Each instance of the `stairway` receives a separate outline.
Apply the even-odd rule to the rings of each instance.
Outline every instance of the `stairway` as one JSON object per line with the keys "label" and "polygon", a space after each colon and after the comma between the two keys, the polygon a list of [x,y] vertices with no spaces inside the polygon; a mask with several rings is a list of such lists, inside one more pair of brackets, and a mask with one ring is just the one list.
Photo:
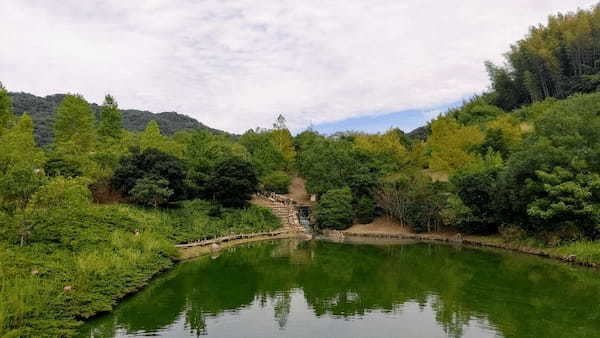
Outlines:
{"label": "stairway", "polygon": [[297,210],[294,201],[286,197],[275,194],[256,194],[252,199],[253,204],[271,209],[274,215],[276,215],[281,221],[282,228],[288,230],[300,232],[304,232],[305,228],[300,223]]}

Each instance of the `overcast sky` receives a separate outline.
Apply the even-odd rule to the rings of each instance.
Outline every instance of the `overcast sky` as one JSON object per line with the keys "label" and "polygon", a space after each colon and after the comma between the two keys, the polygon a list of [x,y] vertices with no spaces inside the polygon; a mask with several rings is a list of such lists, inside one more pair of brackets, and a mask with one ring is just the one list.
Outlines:
{"label": "overcast sky", "polygon": [[581,0],[469,0],[457,1],[421,0],[157,0],[153,1],[1,0],[0,8],[0,79],[9,90],[44,95],[61,92],[81,93],[91,102],[100,102],[106,93],[114,94],[122,108],[135,108],[153,111],[177,111],[194,117],[210,126],[234,132],[241,132],[257,126],[269,127],[278,113],[284,113],[293,129],[365,116],[405,111],[423,111],[424,119],[436,107],[447,105],[486,88],[489,84],[483,65],[484,60],[501,61],[510,44],[524,36],[531,25],[542,22],[552,13],[590,7],[597,1]]}

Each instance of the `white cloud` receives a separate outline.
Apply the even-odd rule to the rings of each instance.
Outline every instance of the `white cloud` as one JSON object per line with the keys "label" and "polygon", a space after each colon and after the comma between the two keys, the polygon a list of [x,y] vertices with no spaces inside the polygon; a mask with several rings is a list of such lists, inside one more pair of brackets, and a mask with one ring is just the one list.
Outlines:
{"label": "white cloud", "polygon": [[489,59],[498,62],[511,43],[522,37],[530,26],[543,21],[549,13],[590,7],[596,1],[582,0],[517,0],[495,1],[371,0],[290,0],[120,1],[81,1],[5,0],[0,3],[0,78],[10,90],[26,91],[41,95],[59,92],[79,92],[92,101],[100,101],[106,92],[111,92],[124,108],[140,108],[156,111],[177,111],[190,115],[211,126],[237,132],[260,125],[268,127],[279,112],[285,113],[291,126],[298,127],[360,115],[442,105],[484,89],[488,82],[482,62]]}

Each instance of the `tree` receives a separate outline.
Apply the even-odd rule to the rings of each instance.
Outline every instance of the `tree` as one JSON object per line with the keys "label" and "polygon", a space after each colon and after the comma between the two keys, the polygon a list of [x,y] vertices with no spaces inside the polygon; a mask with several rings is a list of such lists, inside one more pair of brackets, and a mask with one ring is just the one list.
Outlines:
{"label": "tree", "polygon": [[223,206],[230,207],[243,207],[255,192],[257,191],[259,182],[256,171],[248,161],[240,158],[231,157],[224,160],[216,166],[214,173],[212,173],[210,181],[208,183],[208,191],[212,196],[212,198],[220,202]]}
{"label": "tree", "polygon": [[322,138],[318,138],[309,146],[300,153],[299,161],[302,162],[299,168],[301,173],[307,180],[306,185],[307,190],[311,193],[322,194],[332,189],[338,189],[347,185],[347,178],[355,171],[358,164],[352,159],[352,143],[345,141],[337,141],[330,139]]}
{"label": "tree", "polygon": [[31,197],[44,183],[45,179],[44,174],[28,167],[11,167],[5,174],[0,176],[0,207],[12,213],[25,208]]}
{"label": "tree", "polygon": [[284,116],[281,114],[279,114],[277,118],[275,123],[273,125],[273,129],[276,130],[287,130],[286,120]]}
{"label": "tree", "polygon": [[356,210],[355,214],[357,221],[361,224],[365,224],[369,223],[373,221],[375,216],[375,209],[376,205],[374,200],[371,197],[364,196],[359,199],[356,206]]}
{"label": "tree", "polygon": [[[574,198],[573,203],[595,204],[595,174],[600,174],[600,118],[597,113],[600,109],[600,94],[578,95],[553,105],[536,119],[534,131],[525,138],[522,149],[513,153],[506,162],[506,170],[499,178],[499,194],[502,201],[498,203],[502,217],[505,222],[518,225],[531,234],[537,234],[551,231],[558,232],[570,227],[567,218],[560,218],[568,214],[566,210],[561,214],[551,212],[553,205],[566,207],[572,210],[571,218],[579,231],[588,236],[593,236],[589,226],[592,218],[582,219],[574,216],[578,207],[574,205],[569,206],[564,200]],[[560,191],[564,188],[575,189],[572,191]],[[587,198],[588,190],[592,193]]]}
{"label": "tree", "polygon": [[239,143],[243,145],[250,154],[250,159],[254,166],[257,170],[260,177],[264,177],[275,171],[282,171],[287,169],[286,161],[280,148],[276,147],[274,142],[272,141],[270,132],[256,132],[252,130],[249,130],[240,137]]}
{"label": "tree", "polygon": [[242,145],[232,142],[232,140],[223,135],[214,135],[204,131],[197,131],[191,135],[185,146],[185,151],[184,156],[188,169],[187,178],[190,188],[192,196],[211,199],[212,195],[208,188],[210,182],[219,164],[230,158],[248,160],[248,153]]}
{"label": "tree", "polygon": [[118,108],[118,104],[111,95],[106,95],[104,102],[101,108],[101,118],[98,130],[100,136],[118,138],[121,134],[123,128],[122,115]]}
{"label": "tree", "polygon": [[501,68],[490,63],[486,64],[495,96],[494,104],[506,109],[513,109],[526,104],[552,97],[563,99],[577,92],[589,93],[597,90],[600,70],[598,55],[600,36],[600,6],[596,6],[590,10],[581,10],[569,13],[550,16],[547,24],[531,27],[527,36],[514,44],[506,55],[506,65]]}
{"label": "tree", "polygon": [[44,168],[45,173],[50,177],[54,177],[61,176],[67,178],[73,178],[78,177],[84,175],[79,164],[71,160],[59,157],[55,157],[50,159],[45,163]]}
{"label": "tree", "polygon": [[44,174],[41,169],[45,159],[44,153],[36,146],[33,134],[33,124],[31,118],[26,114],[20,118],[16,124],[0,135],[0,203],[11,212],[24,208],[27,204],[31,195],[43,184],[44,178]]}
{"label": "tree", "polygon": [[275,171],[265,176],[262,180],[263,189],[267,191],[273,192],[281,194],[285,194],[288,193],[289,186],[291,183],[291,178],[285,172],[281,171]]}
{"label": "tree", "polygon": [[383,134],[370,135],[364,134],[357,134],[354,139],[354,147],[371,155],[371,157],[375,162],[376,167],[382,171],[388,173],[399,170],[408,162],[408,154],[406,146],[406,140],[403,133],[396,129],[392,129]]}
{"label": "tree", "polygon": [[351,226],[354,213],[352,205],[353,196],[349,187],[339,189],[333,189],[326,192],[319,201],[315,209],[316,222],[320,228],[326,228],[342,230]]}
{"label": "tree", "polygon": [[498,212],[502,209],[500,205],[498,181],[501,173],[504,168],[502,158],[499,153],[489,152],[483,157],[472,164],[458,170],[455,174],[451,176],[450,180],[456,189],[456,193],[466,207],[470,209],[470,214],[462,219],[458,220],[456,225],[463,231],[468,233],[485,234],[489,234],[496,233],[503,221],[502,217],[499,217]]}
{"label": "tree", "polygon": [[4,130],[9,128],[11,121],[15,119],[12,109],[12,102],[9,95],[7,90],[3,86],[0,82],[0,134],[1,136]]}
{"label": "tree", "polygon": [[528,205],[527,212],[530,217],[536,220],[536,224],[547,223],[542,231],[563,231],[563,236],[573,236],[569,240],[578,239],[583,235],[588,238],[596,239],[600,233],[600,174],[589,172],[589,167],[585,161],[573,159],[568,168],[556,167],[549,171],[540,170],[536,171],[537,178],[543,183],[543,193]]}
{"label": "tree", "polygon": [[449,173],[474,161],[475,157],[469,152],[471,148],[484,142],[484,135],[477,126],[462,126],[454,119],[450,117],[441,117],[431,123],[432,133],[427,142],[428,147],[432,150],[429,164],[431,168]]}
{"label": "tree", "polygon": [[81,154],[90,152],[94,148],[96,134],[94,126],[95,122],[95,118],[92,109],[85,99],[80,95],[66,95],[60,104],[56,107],[56,115],[54,123],[55,143],[58,148],[63,148],[70,153]]}
{"label": "tree", "polygon": [[89,181],[87,179],[77,178],[56,177],[41,188],[33,195],[27,209],[83,209],[90,205],[92,197],[88,185]]}
{"label": "tree", "polygon": [[424,232],[439,231],[442,221],[442,211],[446,201],[446,190],[442,183],[438,183],[432,182],[431,178],[420,171],[414,169],[404,171],[392,176],[386,177],[378,186],[375,193],[375,198],[378,205],[388,216],[394,218],[402,224],[409,226],[416,232]]}
{"label": "tree", "polygon": [[173,194],[173,190],[168,188],[170,182],[163,178],[154,176],[147,176],[137,180],[135,185],[130,193],[134,200],[140,204],[150,205],[156,208],[160,205],[166,203]]}
{"label": "tree", "polygon": [[[148,177],[152,177],[156,180],[164,179],[168,184],[165,186],[173,193],[169,195],[168,201],[180,200],[186,197],[185,174],[185,169],[182,161],[175,157],[153,148],[148,148],[141,152],[138,147],[131,150],[131,155],[121,158],[119,167],[116,170],[111,181],[113,187],[128,196],[132,196],[132,191],[136,186],[139,180]],[[143,189],[139,187],[138,191]]]}

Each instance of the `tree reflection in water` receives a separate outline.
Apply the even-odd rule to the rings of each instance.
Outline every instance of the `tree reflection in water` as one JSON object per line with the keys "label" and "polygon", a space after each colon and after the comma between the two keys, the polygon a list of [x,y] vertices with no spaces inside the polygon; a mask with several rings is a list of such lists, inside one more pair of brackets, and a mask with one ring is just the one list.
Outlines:
{"label": "tree reflection in water", "polygon": [[[362,245],[316,241],[287,240],[260,243],[228,250],[215,259],[207,257],[181,264],[173,271],[159,278],[137,295],[126,300],[113,312],[87,323],[81,330],[81,336],[108,337],[141,334],[198,336],[203,335],[225,336],[222,330],[244,330],[237,335],[252,336],[267,336],[275,333],[265,331],[268,325],[275,324],[281,336],[298,336],[298,330],[338,327],[354,322],[353,327],[377,330],[377,325],[390,325],[389,330],[408,330],[406,321],[409,317],[423,332],[439,330],[443,336],[462,337],[468,332],[477,332],[477,336],[593,337],[600,331],[600,279],[597,272],[524,255],[456,246],[423,243],[376,245]],[[336,337],[336,332],[315,332],[319,334]],[[392,327],[401,323],[404,327]],[[319,320],[331,323],[326,325]]]}

